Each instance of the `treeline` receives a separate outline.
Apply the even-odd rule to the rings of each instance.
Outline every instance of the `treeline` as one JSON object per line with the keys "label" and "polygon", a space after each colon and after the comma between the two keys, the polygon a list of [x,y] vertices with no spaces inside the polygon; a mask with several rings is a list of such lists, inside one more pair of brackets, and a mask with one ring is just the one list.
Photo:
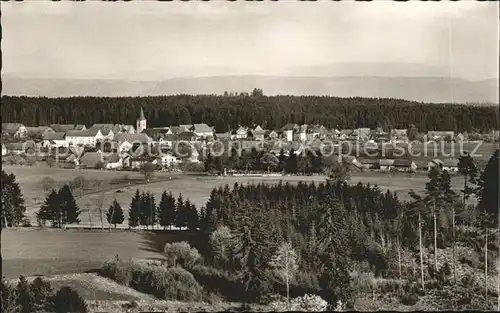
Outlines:
{"label": "treeline", "polygon": [[236,96],[201,95],[188,95],[133,97],[82,97],[58,98],[2,96],[2,122],[19,122],[30,126],[47,125],[54,123],[75,123],[89,125],[96,123],[108,123],[135,124],[140,107],[144,108],[149,126],[154,127],[195,123],[206,123],[215,127],[217,132],[225,132],[240,125],[250,126],[258,124],[268,129],[280,128],[287,123],[310,124],[318,123],[330,128],[382,127],[386,129],[395,128],[405,128],[412,123],[422,132],[432,130],[477,131],[488,131],[498,128],[498,108],[470,106],[451,104],[427,104],[397,99],[383,98],[343,98],[323,96],[266,96],[259,93],[250,95],[244,94]]}
{"label": "treeline", "polygon": [[[147,228],[158,224],[165,229],[174,226],[181,229],[186,228],[189,230],[197,230],[199,226],[199,215],[196,206],[188,199],[184,199],[183,195],[179,193],[177,200],[171,193],[163,192],[159,204],[156,205],[154,196],[148,192],[141,193],[138,188],[131,202],[128,213],[129,217],[128,222],[129,227],[134,228],[141,226]],[[116,221],[111,218],[117,211],[120,216],[122,211],[117,202],[115,201],[108,211],[108,222],[116,225]]]}
{"label": "treeline", "polygon": [[333,156],[323,157],[320,151],[313,152],[309,150],[304,154],[297,155],[292,148],[286,155],[284,149],[281,149],[280,153],[277,157],[274,154],[253,148],[251,151],[242,150],[239,156],[235,149],[230,151],[229,156],[226,153],[221,156],[213,156],[209,153],[204,161],[205,172],[217,172],[222,173],[224,169],[238,171],[269,172],[283,172],[291,174],[307,174],[320,173],[334,162],[337,157]]}

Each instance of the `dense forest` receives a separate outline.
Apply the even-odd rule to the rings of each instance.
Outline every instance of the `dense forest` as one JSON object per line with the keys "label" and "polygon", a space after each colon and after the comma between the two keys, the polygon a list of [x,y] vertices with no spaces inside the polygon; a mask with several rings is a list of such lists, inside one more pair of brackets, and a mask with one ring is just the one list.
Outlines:
{"label": "dense forest", "polygon": [[141,105],[144,109],[149,126],[154,127],[196,123],[206,123],[215,127],[217,132],[225,132],[240,125],[251,126],[258,123],[268,129],[277,129],[287,123],[310,124],[319,123],[331,128],[383,127],[384,129],[397,128],[405,128],[412,123],[422,132],[432,130],[477,131],[488,131],[498,128],[498,107],[483,107],[449,104],[427,104],[397,99],[367,98],[343,98],[323,96],[264,96],[260,90],[252,94],[228,95],[189,95],[134,97],[82,97],[58,98],[3,96],[1,112],[3,122],[18,122],[30,126],[48,125],[54,123],[70,123],[90,125],[97,123],[135,124]]}

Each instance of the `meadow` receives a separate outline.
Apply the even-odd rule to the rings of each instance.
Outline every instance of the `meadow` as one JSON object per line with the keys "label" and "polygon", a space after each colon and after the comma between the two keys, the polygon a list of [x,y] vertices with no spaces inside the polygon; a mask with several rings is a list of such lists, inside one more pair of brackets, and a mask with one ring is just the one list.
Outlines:
{"label": "meadow", "polygon": [[[198,208],[205,205],[213,188],[223,186],[227,184],[231,187],[236,183],[241,184],[256,183],[267,183],[276,184],[280,181],[295,183],[300,181],[317,183],[325,181],[325,177],[320,175],[310,176],[249,177],[225,177],[194,175],[175,173],[156,172],[150,183],[145,183],[143,176],[137,172],[86,170],[73,170],[45,167],[3,166],[7,173],[14,173],[22,191],[27,205],[27,215],[31,220],[32,225],[36,226],[35,212],[38,211],[46,196],[46,192],[41,185],[40,182],[43,177],[51,177],[55,182],[55,188],[59,187],[78,176],[83,176],[90,183],[100,180],[106,182],[102,192],[98,192],[93,186],[89,187],[82,197],[77,191],[73,194],[82,213],[80,216],[81,226],[101,226],[98,204],[102,202],[103,213],[107,210],[115,198],[126,212],[136,190],[152,192],[158,205],[163,191],[172,192],[176,198],[180,193],[185,198],[189,198]],[[412,175],[401,173],[392,174],[380,172],[354,172],[349,183],[354,184],[360,182],[378,186],[382,190],[396,191],[402,200],[409,200],[408,192],[412,190],[423,193],[425,184],[428,180],[426,173],[416,173]],[[458,192],[462,188],[463,178],[459,176],[452,176],[452,186]],[[104,215],[104,227],[109,227],[106,221]],[[121,227],[127,227],[127,218]]]}
{"label": "meadow", "polygon": [[20,228],[16,229],[3,229],[1,241],[2,251],[2,275],[8,278],[14,278],[20,275],[30,276],[41,275],[50,275],[91,272],[99,269],[103,262],[118,254],[123,258],[144,259],[154,260],[163,259],[162,252],[165,243],[185,240],[194,246],[199,246],[199,237],[194,233],[186,231],[170,231],[152,232],[140,231],[134,232],[130,231],[72,230],[50,229],[42,230],[35,228]]}

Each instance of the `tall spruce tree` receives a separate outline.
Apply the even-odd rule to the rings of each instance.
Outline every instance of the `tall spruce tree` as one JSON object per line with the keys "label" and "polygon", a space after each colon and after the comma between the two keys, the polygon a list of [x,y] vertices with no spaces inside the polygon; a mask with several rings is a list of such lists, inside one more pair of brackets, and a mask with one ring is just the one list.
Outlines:
{"label": "tall spruce tree", "polygon": [[485,217],[486,225],[489,227],[493,227],[498,225],[499,217],[499,169],[499,150],[497,149],[489,160],[483,172],[482,173],[478,183],[479,187],[477,192],[479,200],[478,206],[479,210]]}
{"label": "tall spruce tree", "polygon": [[138,188],[133,198],[132,199],[129,210],[129,216],[128,221],[129,227],[134,228],[138,226],[139,226],[139,219],[141,211],[141,194]]}
{"label": "tall spruce tree", "polygon": [[61,221],[61,216],[59,196],[55,190],[52,190],[47,196],[39,211],[36,214],[38,220],[43,222],[47,221],[51,221],[53,227],[57,228],[62,226]]}
{"label": "tall spruce tree", "polygon": [[26,209],[24,203],[24,199],[23,197],[15,176],[13,173],[9,175],[3,170],[1,172],[1,178],[0,182],[1,186],[1,220],[2,228],[6,227],[17,226],[25,219],[25,213]]}
{"label": "tall spruce tree", "polygon": [[112,224],[116,230],[117,224],[122,224],[124,221],[124,213],[120,205],[117,201],[116,199],[115,199],[109,208],[107,213],[106,214],[107,221],[111,226]]}
{"label": "tall spruce tree", "polygon": [[70,188],[66,183],[58,192],[58,197],[61,215],[62,213],[61,220],[62,225],[65,225],[69,223],[79,223],[80,221],[78,218],[81,213],[77,205]]}
{"label": "tall spruce tree", "polygon": [[186,223],[189,230],[194,231],[198,229],[199,224],[199,220],[198,211],[195,205],[191,203],[188,205],[190,206],[186,205],[187,213],[187,219]]}
{"label": "tall spruce tree", "polygon": [[176,208],[175,212],[176,212],[175,216],[176,216],[175,222],[175,226],[179,228],[185,227],[187,222],[186,218],[185,201],[181,193],[178,197],[177,199]]}
{"label": "tall spruce tree", "polygon": [[171,228],[172,225],[175,225],[175,199],[172,193],[167,193],[165,190],[162,195],[161,200],[159,206],[159,222],[161,226]]}

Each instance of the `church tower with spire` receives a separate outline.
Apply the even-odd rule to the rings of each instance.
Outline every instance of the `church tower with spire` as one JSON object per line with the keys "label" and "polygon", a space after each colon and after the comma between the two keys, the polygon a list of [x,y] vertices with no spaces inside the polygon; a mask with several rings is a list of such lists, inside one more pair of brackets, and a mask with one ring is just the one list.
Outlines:
{"label": "church tower with spire", "polygon": [[140,115],[139,116],[136,122],[136,129],[137,133],[143,133],[141,132],[147,128],[147,123],[146,119],[144,115],[143,108],[141,107]]}

